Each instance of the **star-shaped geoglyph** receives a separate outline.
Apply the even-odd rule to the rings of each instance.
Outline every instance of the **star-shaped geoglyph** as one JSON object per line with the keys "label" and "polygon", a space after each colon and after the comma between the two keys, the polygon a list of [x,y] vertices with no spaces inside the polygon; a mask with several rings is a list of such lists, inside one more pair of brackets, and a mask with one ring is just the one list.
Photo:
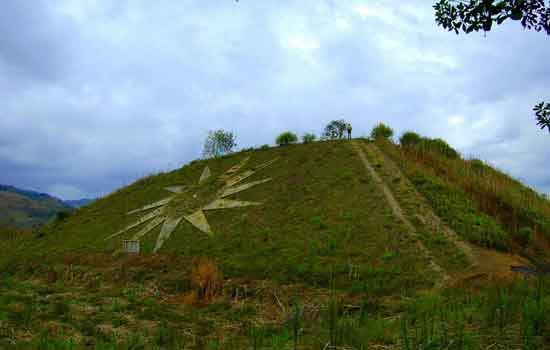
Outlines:
{"label": "star-shaped geoglyph", "polygon": [[171,186],[164,189],[174,194],[173,195],[131,211],[126,214],[130,215],[145,212],[138,220],[130,224],[123,229],[109,236],[106,240],[120,235],[147,222],[131,239],[138,241],[149,232],[158,226],[162,225],[154,250],[155,253],[161,248],[181,221],[185,220],[201,231],[209,235],[214,234],[205,215],[205,211],[261,205],[261,202],[240,201],[226,198],[251,188],[257,185],[271,181],[271,177],[242,184],[242,182],[260,170],[272,164],[276,159],[264,163],[245,171],[239,172],[247,163],[250,157],[248,157],[232,167],[216,179],[213,179],[209,167],[205,167],[197,184],[189,186]]}

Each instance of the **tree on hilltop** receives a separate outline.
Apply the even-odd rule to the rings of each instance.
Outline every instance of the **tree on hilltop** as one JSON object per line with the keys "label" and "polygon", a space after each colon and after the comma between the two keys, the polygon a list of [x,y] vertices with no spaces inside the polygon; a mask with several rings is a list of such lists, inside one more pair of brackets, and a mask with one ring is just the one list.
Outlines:
{"label": "tree on hilltop", "polygon": [[394,133],[392,128],[383,123],[379,123],[372,129],[371,134],[371,138],[376,139],[384,138],[386,139],[390,139],[393,135]]}
{"label": "tree on hilltop", "polygon": [[276,144],[280,145],[278,146],[283,146],[295,143],[299,140],[298,139],[297,135],[289,131],[287,131],[278,135],[276,139]]}
{"label": "tree on hilltop", "polygon": [[323,137],[329,139],[339,139],[343,138],[347,123],[344,119],[339,119],[341,120],[333,120],[328,123],[325,128],[323,133]]}
{"label": "tree on hilltop", "polygon": [[218,157],[231,152],[236,146],[236,136],[231,132],[221,129],[214,131],[210,131],[204,145],[203,152],[203,157]]}
{"label": "tree on hilltop", "polygon": [[316,139],[316,135],[312,133],[305,133],[302,137],[303,143],[310,143],[315,141]]}

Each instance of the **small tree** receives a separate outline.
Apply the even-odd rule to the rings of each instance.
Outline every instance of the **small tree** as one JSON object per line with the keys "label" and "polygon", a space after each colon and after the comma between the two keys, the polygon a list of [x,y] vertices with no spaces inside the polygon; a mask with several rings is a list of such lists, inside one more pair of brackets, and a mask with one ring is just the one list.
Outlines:
{"label": "small tree", "polygon": [[382,123],[379,123],[379,124],[375,126],[371,132],[371,136],[373,139],[384,138],[388,139],[392,137],[394,133],[392,129],[388,126]]}
{"label": "small tree", "polygon": [[298,141],[298,137],[293,133],[289,131],[285,132],[284,132],[277,136],[276,141],[276,145],[277,143],[280,147],[281,146],[292,144],[297,142]]}
{"label": "small tree", "polygon": [[410,131],[406,131],[408,132],[403,133],[399,140],[401,145],[401,146],[406,147],[414,146],[420,144],[422,140],[422,137],[418,134],[414,132]]}
{"label": "small tree", "polygon": [[310,143],[315,141],[316,137],[316,135],[312,133],[307,133],[302,136],[303,143]]}
{"label": "small tree", "polygon": [[341,139],[344,135],[345,130],[346,132],[346,128],[347,122],[343,119],[339,119],[341,120],[334,120],[328,123],[325,128],[323,133],[323,137],[325,138],[332,139]]}
{"label": "small tree", "polygon": [[231,132],[221,129],[214,131],[210,131],[204,145],[203,152],[203,157],[218,157],[231,152],[236,146],[236,136]]}

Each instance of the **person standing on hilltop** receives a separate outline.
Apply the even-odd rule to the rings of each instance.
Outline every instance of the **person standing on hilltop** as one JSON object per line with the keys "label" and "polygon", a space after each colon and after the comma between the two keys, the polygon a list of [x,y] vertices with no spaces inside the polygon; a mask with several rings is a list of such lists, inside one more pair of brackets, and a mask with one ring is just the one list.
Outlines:
{"label": "person standing on hilltop", "polygon": [[348,138],[348,140],[351,140],[352,127],[350,123],[348,123],[347,122],[346,127]]}

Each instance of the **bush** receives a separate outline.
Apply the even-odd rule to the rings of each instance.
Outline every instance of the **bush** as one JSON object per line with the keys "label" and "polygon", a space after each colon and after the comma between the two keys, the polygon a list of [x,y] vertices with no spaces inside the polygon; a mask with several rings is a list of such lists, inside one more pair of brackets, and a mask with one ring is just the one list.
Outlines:
{"label": "bush", "polygon": [[307,133],[302,136],[303,143],[310,143],[315,141],[316,139],[316,135],[312,133]]}
{"label": "bush", "polygon": [[422,142],[422,138],[420,135],[416,133],[411,131],[406,131],[408,132],[403,133],[399,140],[401,145],[401,146],[408,147],[415,146],[421,143]]}
{"label": "bush", "polygon": [[262,150],[266,150],[270,148],[271,147],[267,144],[265,144],[261,146],[260,149]]}
{"label": "bush", "polygon": [[208,305],[222,294],[224,280],[216,262],[207,258],[200,258],[194,261],[191,276],[191,282],[193,290],[184,296],[184,303],[191,305]]}
{"label": "bush", "polygon": [[392,129],[388,126],[382,123],[379,123],[379,124],[375,126],[371,132],[371,136],[373,139],[384,138],[388,139],[392,137],[394,133]]}
{"label": "bush", "polygon": [[501,225],[494,218],[479,211],[475,203],[468,196],[465,192],[446,181],[425,174],[418,170],[409,170],[408,176],[415,187],[431,204],[436,214],[440,217],[461,236],[472,243],[489,248],[494,248],[500,250],[507,250],[507,244],[506,246],[507,233]]}
{"label": "bush", "polygon": [[297,142],[298,141],[298,137],[293,133],[289,131],[285,132],[284,132],[277,136],[276,141],[276,145],[277,143],[280,147],[281,146],[292,144]]}
{"label": "bush", "polygon": [[481,160],[479,159],[475,159],[475,158],[467,161],[473,171],[478,174],[482,174],[488,166]]}
{"label": "bush", "polygon": [[445,141],[439,138],[434,139],[424,138],[422,142],[422,146],[426,149],[440,154],[450,159],[456,159],[460,157],[460,154]]}
{"label": "bush", "polygon": [[518,243],[524,246],[526,246],[532,241],[534,233],[532,228],[528,227],[522,227],[522,228],[518,230],[518,232],[514,234],[514,240]]}
{"label": "bush", "polygon": [[[460,158],[460,154],[445,141],[439,138],[433,139],[421,136],[415,132],[407,131],[400,138],[400,145],[408,148],[417,147],[424,151],[437,153],[451,159],[455,159]],[[476,159],[471,161],[470,160],[473,169],[481,171],[486,165],[481,161]],[[384,124],[379,124],[372,132],[373,137],[375,137],[375,132],[376,128],[381,128],[380,133],[388,132],[383,130]]]}
{"label": "bush", "polygon": [[61,224],[65,222],[71,217],[72,213],[72,211],[70,210],[63,210],[58,212],[57,212],[53,221],[53,225],[56,226]]}

